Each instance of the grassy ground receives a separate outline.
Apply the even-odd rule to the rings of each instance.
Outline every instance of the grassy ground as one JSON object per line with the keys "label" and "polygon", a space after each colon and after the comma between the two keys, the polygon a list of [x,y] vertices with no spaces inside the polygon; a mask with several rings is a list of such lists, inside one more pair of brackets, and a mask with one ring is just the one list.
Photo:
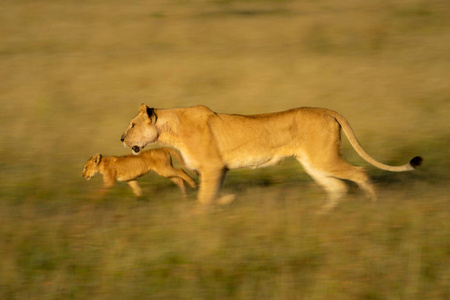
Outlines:
{"label": "grassy ground", "polygon": [[[366,1],[206,1],[43,1],[7,1],[0,5],[0,254],[0,299],[450,299],[450,261],[449,158],[450,74],[450,5],[444,0]],[[324,194],[292,159],[270,169],[230,171],[224,190],[238,195],[236,202],[205,215],[194,214],[196,190],[186,201],[169,181],[151,174],[141,180],[145,198],[137,201],[125,184],[118,184],[106,199],[94,202],[88,196],[101,185],[101,177],[85,182],[81,177],[82,166],[92,154],[119,155],[130,152],[121,145],[119,137],[142,101],[151,107],[166,108],[204,104],[219,112],[254,113],[275,111],[300,106],[320,106],[337,110],[349,119],[366,151],[385,163],[402,164],[415,155],[423,156],[426,164],[418,171],[406,174],[385,173],[366,165],[344,141],[344,155],[352,163],[366,167],[377,186],[380,202],[369,204],[354,185],[345,201],[326,217],[315,214],[324,201]]]}

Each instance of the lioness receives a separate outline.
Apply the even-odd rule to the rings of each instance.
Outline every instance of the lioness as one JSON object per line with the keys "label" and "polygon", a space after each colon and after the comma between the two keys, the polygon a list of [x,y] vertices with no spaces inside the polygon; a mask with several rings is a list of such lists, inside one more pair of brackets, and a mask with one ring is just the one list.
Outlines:
{"label": "lioness", "polygon": [[83,177],[88,180],[93,176],[99,173],[103,174],[103,190],[101,190],[99,196],[103,196],[108,190],[113,187],[116,181],[126,181],[132,189],[135,195],[139,197],[142,196],[142,192],[136,179],[152,170],[161,176],[166,177],[176,184],[181,190],[184,197],[186,193],[184,182],[185,180],[191,187],[195,188],[197,184],[181,169],[173,168],[171,155],[182,163],[183,161],[179,153],[172,149],[168,148],[160,148],[144,151],[140,156],[130,155],[122,156],[118,157],[114,156],[103,156],[98,153],[91,157],[87,162],[83,170]]}
{"label": "lioness", "polygon": [[349,164],[341,157],[341,128],[358,154],[368,162],[378,168],[389,171],[398,172],[414,170],[423,160],[419,157],[415,157],[407,164],[400,166],[391,166],[378,162],[366,153],[357,140],[347,120],[336,112],[327,109],[305,107],[292,109],[281,112],[253,115],[222,114],[216,113],[204,106],[173,109],[154,109],[142,104],[137,115],[130,122],[121,139],[125,146],[131,148],[134,154],[138,154],[147,144],[156,142],[162,145],[171,146],[179,150],[184,158],[187,167],[198,171],[200,175],[200,185],[198,199],[200,203],[208,204],[216,200],[227,170],[246,167],[251,168],[265,167],[277,164],[285,157],[293,156],[302,164],[305,170],[328,194],[328,201],[324,207],[325,210],[333,208],[348,189],[342,179],[353,181],[375,202],[376,196],[374,189],[363,169]]}

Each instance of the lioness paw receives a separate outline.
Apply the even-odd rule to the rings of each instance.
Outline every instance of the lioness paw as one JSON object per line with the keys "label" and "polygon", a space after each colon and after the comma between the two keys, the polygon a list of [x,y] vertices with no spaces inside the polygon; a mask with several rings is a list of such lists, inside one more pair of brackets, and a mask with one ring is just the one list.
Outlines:
{"label": "lioness paw", "polygon": [[218,199],[217,203],[220,205],[227,205],[234,201],[236,197],[235,196],[234,194],[229,194],[231,195],[222,196],[222,197]]}

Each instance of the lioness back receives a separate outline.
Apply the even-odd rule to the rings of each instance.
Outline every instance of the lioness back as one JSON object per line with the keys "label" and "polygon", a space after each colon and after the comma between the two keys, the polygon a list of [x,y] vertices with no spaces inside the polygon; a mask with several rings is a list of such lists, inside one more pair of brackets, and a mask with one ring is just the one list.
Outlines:
{"label": "lioness back", "polygon": [[[301,154],[307,155],[310,149],[316,151],[315,147],[305,147],[305,143],[312,144],[316,143],[321,144],[320,138],[324,132],[335,132],[339,130],[339,126],[332,117],[326,114],[326,110],[318,108],[311,108],[305,107],[269,114],[247,115],[218,114],[218,117],[211,121],[213,134],[216,138],[218,148],[228,168],[232,169],[245,167],[256,168],[276,164],[284,158]],[[330,135],[330,138],[340,138],[336,136]]]}

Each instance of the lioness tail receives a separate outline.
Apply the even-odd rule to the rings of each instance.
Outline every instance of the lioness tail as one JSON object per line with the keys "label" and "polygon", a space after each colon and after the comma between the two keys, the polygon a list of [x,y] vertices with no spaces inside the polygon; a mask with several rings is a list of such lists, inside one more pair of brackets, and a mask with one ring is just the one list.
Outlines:
{"label": "lioness tail", "polygon": [[333,111],[329,111],[330,113],[336,120],[341,126],[350,143],[357,153],[365,160],[369,163],[378,168],[384,170],[394,172],[412,171],[413,170],[420,166],[423,160],[419,155],[410,160],[410,162],[404,165],[400,166],[392,166],[384,164],[378,161],[373,158],[367,153],[365,151],[360,144],[357,139],[348,121],[341,115]]}

